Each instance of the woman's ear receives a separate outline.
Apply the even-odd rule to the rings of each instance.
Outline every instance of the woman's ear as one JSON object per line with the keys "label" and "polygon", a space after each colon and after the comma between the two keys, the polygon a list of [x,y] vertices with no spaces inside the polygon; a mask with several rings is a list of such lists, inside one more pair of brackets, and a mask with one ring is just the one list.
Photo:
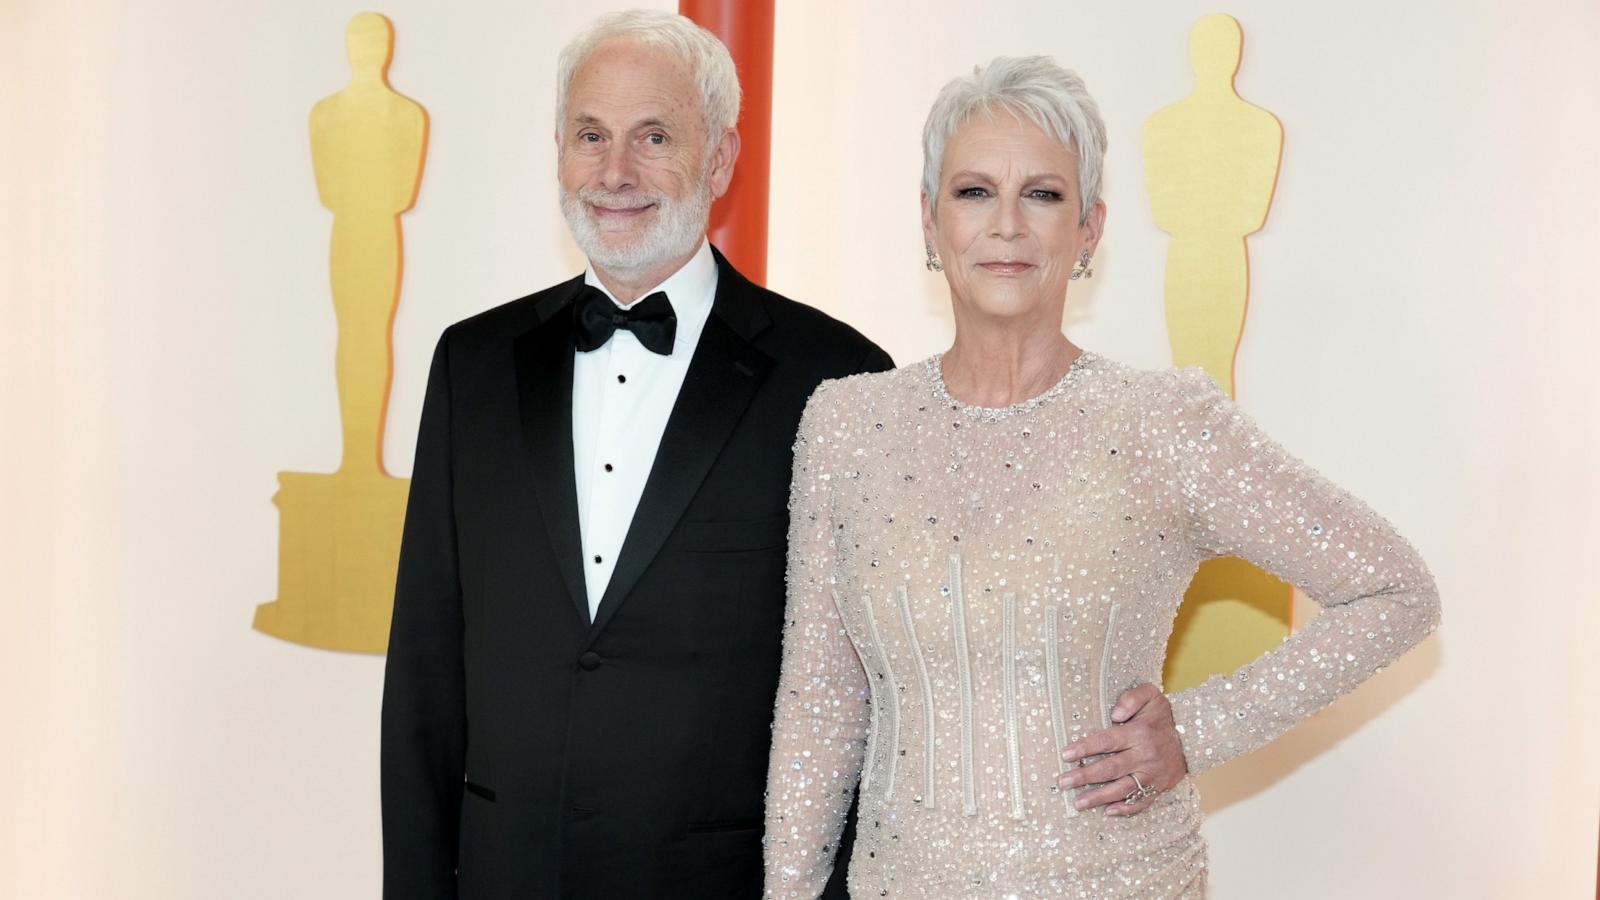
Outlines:
{"label": "woman's ear", "polygon": [[1086,220],[1081,227],[1084,233],[1085,241],[1084,245],[1092,257],[1096,251],[1098,243],[1103,233],[1107,209],[1103,199],[1097,199]]}

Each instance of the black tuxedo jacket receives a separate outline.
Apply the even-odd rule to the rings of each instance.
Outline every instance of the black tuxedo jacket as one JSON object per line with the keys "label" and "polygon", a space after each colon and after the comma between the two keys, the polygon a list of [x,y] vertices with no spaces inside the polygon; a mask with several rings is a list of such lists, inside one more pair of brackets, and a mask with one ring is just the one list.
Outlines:
{"label": "black tuxedo jacket", "polygon": [[718,253],[717,293],[610,582],[591,624],[583,579],[571,439],[572,301],[581,277],[452,325],[438,342],[426,391],[401,553],[383,699],[381,764],[385,898],[484,898],[755,898],[760,892],[763,801],[783,624],[787,506],[793,442],[804,403],[820,380],[892,366],[889,356],[850,327],[748,282]]}

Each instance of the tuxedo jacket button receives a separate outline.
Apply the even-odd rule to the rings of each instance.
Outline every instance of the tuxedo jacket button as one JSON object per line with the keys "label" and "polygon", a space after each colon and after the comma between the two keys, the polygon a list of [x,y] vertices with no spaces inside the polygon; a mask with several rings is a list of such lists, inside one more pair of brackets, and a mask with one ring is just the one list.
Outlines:
{"label": "tuxedo jacket button", "polygon": [[581,668],[587,671],[592,671],[600,667],[604,660],[599,654],[593,651],[586,651],[579,657],[579,664]]}

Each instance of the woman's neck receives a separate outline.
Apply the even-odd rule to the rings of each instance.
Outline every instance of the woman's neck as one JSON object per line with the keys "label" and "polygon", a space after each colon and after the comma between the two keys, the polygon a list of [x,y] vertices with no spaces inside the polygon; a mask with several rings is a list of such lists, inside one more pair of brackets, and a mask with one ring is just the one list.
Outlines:
{"label": "woman's neck", "polygon": [[1082,352],[1057,329],[962,329],[958,327],[955,341],[942,358],[941,367],[946,390],[958,401],[971,405],[994,408],[1010,406],[1039,396],[1059,381]]}

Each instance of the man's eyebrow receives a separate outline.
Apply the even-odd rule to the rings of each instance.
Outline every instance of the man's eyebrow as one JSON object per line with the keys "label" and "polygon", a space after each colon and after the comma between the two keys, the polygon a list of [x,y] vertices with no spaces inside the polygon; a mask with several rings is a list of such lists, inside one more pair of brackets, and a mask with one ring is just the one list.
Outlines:
{"label": "man's eyebrow", "polygon": [[[651,116],[635,123],[628,128],[630,131],[649,128],[660,128],[669,129],[673,127],[672,123],[664,118]],[[572,123],[581,126],[592,126],[603,127],[601,120],[592,114],[580,113],[572,116]]]}

